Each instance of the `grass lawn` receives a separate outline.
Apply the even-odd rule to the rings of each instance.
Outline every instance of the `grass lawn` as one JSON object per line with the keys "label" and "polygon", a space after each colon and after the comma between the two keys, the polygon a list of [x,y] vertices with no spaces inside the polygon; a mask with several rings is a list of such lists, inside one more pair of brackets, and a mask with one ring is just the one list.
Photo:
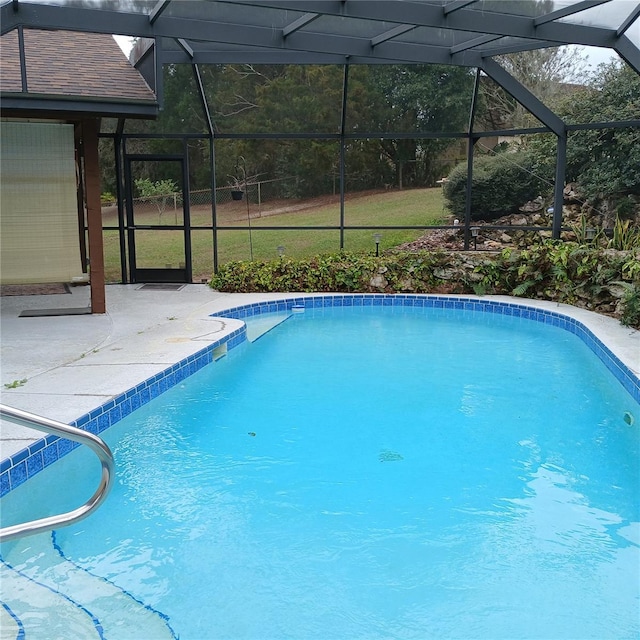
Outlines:
{"label": "grass lawn", "polygon": [[[338,251],[340,247],[340,230],[264,230],[263,226],[323,226],[340,224],[340,205],[334,198],[318,198],[313,200],[298,202],[272,210],[266,205],[260,209],[250,204],[252,234],[245,230],[226,230],[218,232],[218,257],[220,264],[235,260],[253,260],[267,260],[277,258],[279,246],[283,246],[287,256],[298,257]],[[382,234],[380,245],[381,250],[415,239],[421,235],[421,230],[390,230],[374,231],[373,226],[404,225],[427,226],[441,223],[446,214],[443,208],[442,192],[439,188],[350,195],[345,202],[345,225],[369,226],[373,229],[355,230],[344,230],[344,249],[352,251],[375,251],[375,245],[372,235],[376,231]],[[135,233],[138,268],[172,266],[176,268],[184,261],[184,237],[181,231],[163,230],[159,231],[139,230]],[[194,282],[210,277],[213,271],[213,231],[192,228],[191,238]],[[118,231],[104,231],[104,240],[106,276],[108,283],[121,281]],[[246,203],[218,206],[219,226],[247,226]],[[191,211],[192,227],[211,224],[211,212],[209,207],[197,207]],[[142,214],[136,213],[136,224],[158,224],[158,214],[150,211]],[[164,224],[174,224],[173,212],[163,214]]]}

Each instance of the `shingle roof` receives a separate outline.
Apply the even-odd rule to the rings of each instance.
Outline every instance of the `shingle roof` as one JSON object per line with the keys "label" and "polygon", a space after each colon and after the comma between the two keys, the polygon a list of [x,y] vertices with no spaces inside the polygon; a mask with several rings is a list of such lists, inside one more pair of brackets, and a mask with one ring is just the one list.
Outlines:
{"label": "shingle roof", "polygon": [[18,31],[14,30],[2,36],[0,40],[0,87],[3,99],[20,93],[22,98],[54,98],[67,100],[75,98],[94,102],[155,104],[157,98],[137,70],[132,67],[111,35],[82,33],[69,31],[51,31],[24,29],[24,48],[26,76],[26,92],[23,91],[22,82]]}

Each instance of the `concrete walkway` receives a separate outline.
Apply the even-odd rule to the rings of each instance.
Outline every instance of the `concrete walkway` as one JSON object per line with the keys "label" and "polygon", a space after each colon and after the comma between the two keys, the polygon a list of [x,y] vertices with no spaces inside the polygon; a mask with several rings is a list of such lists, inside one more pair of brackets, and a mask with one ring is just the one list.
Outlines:
{"label": "concrete walkway", "polygon": [[[162,370],[196,352],[240,326],[240,321],[208,317],[212,313],[236,306],[264,300],[291,297],[295,294],[223,294],[212,290],[206,285],[186,285],[178,291],[148,290],[139,285],[108,285],[107,290],[107,314],[42,317],[19,317],[20,312],[30,309],[87,307],[89,302],[89,287],[73,288],[71,295],[3,297],[0,301],[0,399],[2,403],[68,423]],[[640,332],[624,327],[616,320],[566,305],[497,296],[491,299],[524,304],[567,314],[581,321],[596,334],[627,367],[640,377]],[[0,460],[11,456],[41,437],[40,432],[0,421]]]}
{"label": "concrete walkway", "polygon": [[[2,296],[0,308],[1,314],[0,401],[4,404],[65,422],[69,422],[188,356],[237,328],[241,323],[235,320],[223,321],[208,317],[214,312],[265,297],[215,293],[206,285],[186,285],[178,291],[147,290],[138,285],[109,285],[107,289],[107,314],[36,317],[18,317],[24,310],[86,307],[89,303],[89,287],[71,288],[71,295]],[[5,459],[44,435],[39,432],[0,420],[0,459]]]}

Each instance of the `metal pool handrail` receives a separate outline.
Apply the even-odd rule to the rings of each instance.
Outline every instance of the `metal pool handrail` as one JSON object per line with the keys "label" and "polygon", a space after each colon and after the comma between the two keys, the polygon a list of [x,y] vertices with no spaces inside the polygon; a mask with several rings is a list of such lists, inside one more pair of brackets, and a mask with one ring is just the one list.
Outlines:
{"label": "metal pool handrail", "polygon": [[115,467],[113,455],[108,446],[102,439],[91,433],[60,422],[5,405],[0,404],[0,417],[14,423],[56,435],[88,446],[100,459],[102,467],[100,483],[96,491],[86,503],[75,509],[61,514],[10,526],[0,529],[0,542],[5,542],[60,527],[70,525],[81,520],[91,514],[103,502],[112,486],[114,478]]}

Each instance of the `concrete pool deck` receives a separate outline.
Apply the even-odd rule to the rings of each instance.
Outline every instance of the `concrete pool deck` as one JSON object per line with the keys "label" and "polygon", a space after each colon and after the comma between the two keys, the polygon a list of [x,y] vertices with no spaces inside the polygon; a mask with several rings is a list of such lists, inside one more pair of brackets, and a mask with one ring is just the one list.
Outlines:
{"label": "concrete pool deck", "polygon": [[[3,297],[0,302],[0,401],[4,404],[68,423],[238,328],[240,320],[210,318],[211,314],[233,307],[268,300],[297,297],[305,294],[224,294],[212,290],[206,285],[187,285],[176,291],[150,290],[137,285],[107,285],[107,314],[33,317],[19,317],[22,310],[85,307],[89,304],[89,287],[71,288],[71,294]],[[491,296],[484,299],[515,303],[565,314],[583,323],[640,379],[640,332],[624,327],[616,320],[567,305],[502,296]],[[42,433],[0,420],[0,460],[7,458],[43,437]]]}

